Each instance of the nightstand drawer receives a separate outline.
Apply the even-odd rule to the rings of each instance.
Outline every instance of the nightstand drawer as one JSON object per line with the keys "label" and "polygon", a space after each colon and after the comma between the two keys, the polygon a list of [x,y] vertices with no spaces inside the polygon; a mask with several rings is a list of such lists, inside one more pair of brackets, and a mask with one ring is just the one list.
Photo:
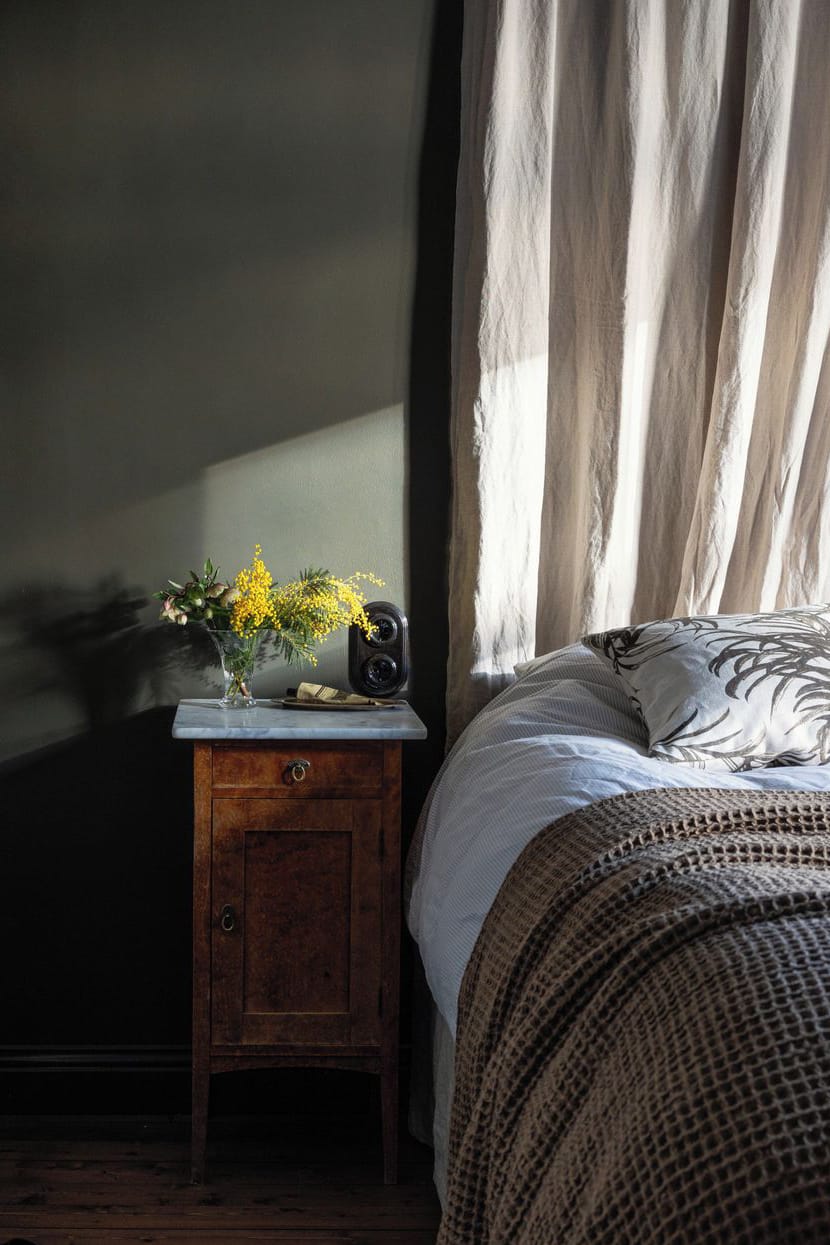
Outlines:
{"label": "nightstand drawer", "polygon": [[383,783],[383,745],[377,743],[315,744],[301,743],[276,748],[272,745],[218,746],[213,747],[212,786],[214,795],[223,796],[234,792],[267,791],[269,798],[318,798],[329,795],[380,795]]}

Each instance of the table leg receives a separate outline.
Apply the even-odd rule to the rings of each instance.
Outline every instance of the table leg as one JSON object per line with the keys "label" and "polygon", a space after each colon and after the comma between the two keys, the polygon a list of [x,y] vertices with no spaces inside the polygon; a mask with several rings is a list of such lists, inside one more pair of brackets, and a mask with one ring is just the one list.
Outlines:
{"label": "table leg", "polygon": [[206,1059],[201,1058],[194,1050],[192,1080],[191,1152],[191,1183],[198,1184],[204,1182],[209,1100],[210,1077]]}
{"label": "table leg", "polygon": [[398,1173],[399,1090],[397,1058],[385,1056],[383,1061],[381,1072],[381,1095],[384,1183],[388,1185],[397,1183]]}

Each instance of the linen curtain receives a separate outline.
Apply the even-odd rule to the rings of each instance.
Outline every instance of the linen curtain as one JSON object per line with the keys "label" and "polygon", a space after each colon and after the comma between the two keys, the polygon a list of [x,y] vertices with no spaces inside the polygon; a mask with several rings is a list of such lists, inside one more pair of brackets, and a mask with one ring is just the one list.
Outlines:
{"label": "linen curtain", "polygon": [[454,490],[451,534],[448,732],[451,740],[488,698],[511,680],[515,662],[573,641],[587,631],[678,614],[765,609],[830,599],[830,84],[830,2],[823,0],[467,0],[465,19],[454,285],[452,446]]}

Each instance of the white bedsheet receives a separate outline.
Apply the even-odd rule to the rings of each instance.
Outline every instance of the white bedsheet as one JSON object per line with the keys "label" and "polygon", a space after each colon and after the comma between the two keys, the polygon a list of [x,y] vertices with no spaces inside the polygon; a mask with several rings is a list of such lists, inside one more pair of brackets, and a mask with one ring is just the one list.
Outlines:
{"label": "white bedsheet", "polygon": [[690,787],[830,789],[830,766],[779,767],[738,774],[698,769],[648,758],[645,730],[609,666],[579,644],[532,663],[523,675],[479,714],[459,739],[432,788],[410,856],[409,927],[418,944],[430,988],[440,1012],[455,1035],[457,1002],[462,976],[485,917],[509,869],[531,838],[557,817],[599,799],[625,792],[658,787]]}

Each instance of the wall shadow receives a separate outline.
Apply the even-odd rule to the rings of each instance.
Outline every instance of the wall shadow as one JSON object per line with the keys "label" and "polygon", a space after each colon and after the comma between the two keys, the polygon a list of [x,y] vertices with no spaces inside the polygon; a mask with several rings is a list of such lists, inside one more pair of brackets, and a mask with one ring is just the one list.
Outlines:
{"label": "wall shadow", "polygon": [[9,710],[30,713],[33,738],[41,705],[69,736],[8,758],[0,767],[4,872],[8,881],[0,918],[0,998],[4,999],[5,1041],[22,1048],[188,1043],[189,1035],[190,916],[192,813],[190,749],[171,739],[172,707],[135,711],[138,703],[182,667],[200,669],[213,659],[206,636],[174,634],[182,629],[144,624],[146,598],[114,576],[92,585],[29,585],[9,595],[0,608],[10,645],[0,669]]}
{"label": "wall shadow", "polygon": [[0,961],[0,994],[6,1019],[4,1040],[20,1045],[183,1043],[189,1042],[190,913],[192,829],[191,750],[171,738],[173,709],[154,709],[96,729],[0,770],[0,803],[3,807],[5,872],[15,883],[5,889],[0,924],[4,953]]}
{"label": "wall shadow", "polygon": [[0,599],[4,643],[0,651],[0,684],[4,689],[5,714],[0,732],[0,765],[14,768],[28,752],[36,754],[76,735],[96,734],[113,728],[142,709],[168,700],[181,675],[203,671],[217,663],[207,635],[146,621],[157,613],[140,589],[125,584],[119,575],[113,574],[89,585],[35,583],[21,586]]}
{"label": "wall shadow", "polygon": [[459,149],[460,78],[463,14],[462,0],[437,0],[433,31],[423,140],[420,159],[418,189],[417,257],[412,316],[408,404],[409,508],[408,546],[410,583],[410,619],[413,659],[411,700],[430,731],[426,744],[406,749],[404,788],[409,822],[416,815],[444,755],[446,724],[445,700],[448,645],[448,545],[451,486],[449,429],[451,394],[451,321],[456,180]]}
{"label": "wall shadow", "polygon": [[[9,175],[8,241],[0,260],[9,293],[3,517],[16,538],[7,542],[2,583],[22,585],[3,602],[0,665],[7,714],[0,734],[16,754],[0,766],[7,896],[0,922],[5,950],[0,967],[5,1049],[184,1046],[190,1041],[191,749],[171,739],[172,702],[217,662],[207,637],[159,624],[143,590],[207,554],[227,566],[273,531],[295,557],[327,558],[325,530],[336,532],[347,571],[369,561],[373,523],[390,531],[400,551],[401,490],[345,490],[328,518],[313,491],[325,454],[344,475],[342,445],[328,431],[368,412],[379,412],[380,465],[371,458],[360,480],[404,452],[399,406],[411,350],[408,403],[410,614],[416,658],[412,695],[431,732],[429,744],[413,747],[407,806],[418,806],[443,750],[448,479],[449,329],[461,2],[439,0],[433,28],[428,109],[421,155],[416,239],[413,217],[415,143],[421,127],[422,40],[432,0],[399,6],[256,0],[238,12],[211,0],[176,5],[78,0],[34,6],[15,0],[0,15],[0,63],[8,89],[0,129]],[[266,451],[253,494],[249,455],[316,430],[327,432],[320,446],[310,437],[293,476],[319,514],[314,528],[274,484]],[[407,319],[413,242],[418,251],[412,326]],[[130,580],[100,576],[114,566],[127,567]],[[221,530],[227,549],[200,547]]]}
{"label": "wall shadow", "polygon": [[0,248],[0,271],[8,294],[0,311],[5,341],[3,408],[15,417],[6,448],[2,511],[26,516],[25,535],[49,535],[68,515],[92,519],[180,484],[215,463],[400,401],[405,381],[412,232],[413,131],[419,124],[420,43],[432,0],[393,5],[377,0],[347,6],[336,0],[254,0],[231,8],[214,0],[149,1],[138,8],[126,0],[12,0],[0,7],[1,147],[5,157],[5,242]]}

